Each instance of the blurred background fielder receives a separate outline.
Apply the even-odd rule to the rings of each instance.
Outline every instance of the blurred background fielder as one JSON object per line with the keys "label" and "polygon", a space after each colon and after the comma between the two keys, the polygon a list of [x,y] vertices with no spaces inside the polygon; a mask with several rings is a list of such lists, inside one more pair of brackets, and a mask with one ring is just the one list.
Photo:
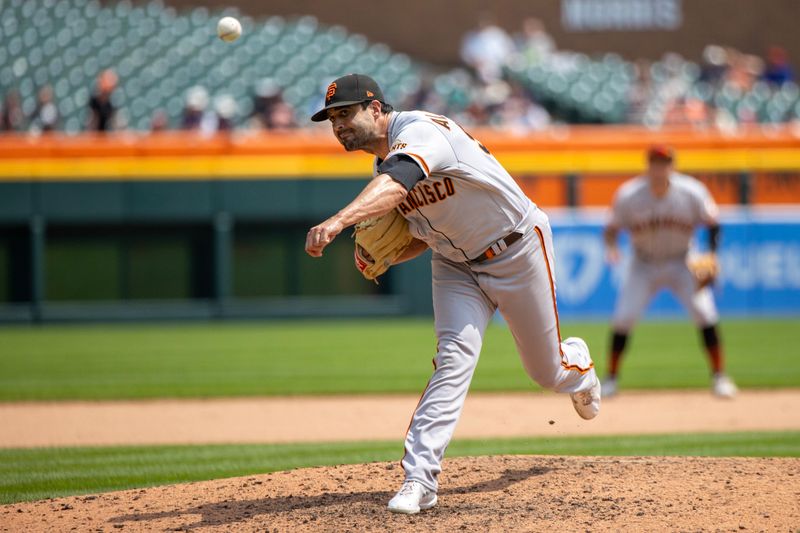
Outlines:
{"label": "blurred background fielder", "polygon": [[[670,290],[687,310],[700,331],[712,370],[712,392],[719,397],[732,398],[738,393],[734,382],[724,374],[723,358],[718,329],[719,319],[711,287],[718,272],[716,255],[720,233],[717,205],[705,185],[694,178],[674,171],[674,151],[669,146],[655,145],[647,151],[647,172],[623,184],[616,193],[609,222],[604,233],[608,260],[616,264],[620,256],[617,243],[620,230],[630,231],[634,255],[625,268],[612,321],[611,349],[608,374],[603,384],[603,394],[607,397],[616,395],[620,360],[625,349],[630,331],[656,293],[663,288]],[[700,261],[689,258],[693,235],[698,224],[708,226],[708,252]]]}

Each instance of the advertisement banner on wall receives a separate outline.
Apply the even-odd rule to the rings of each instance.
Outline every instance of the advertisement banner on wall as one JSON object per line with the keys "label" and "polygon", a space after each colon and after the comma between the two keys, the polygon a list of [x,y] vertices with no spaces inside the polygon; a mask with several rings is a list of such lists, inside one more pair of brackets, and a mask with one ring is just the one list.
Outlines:
{"label": "advertisement banner on wall", "polygon": [[681,27],[683,17],[681,0],[561,0],[561,18],[562,26],[565,30],[573,32],[594,31],[634,31],[675,30]]}
{"label": "advertisement banner on wall", "polygon": [[[722,315],[741,316],[800,315],[800,210],[737,210],[723,213],[721,246],[718,253],[721,266],[721,275],[714,289],[717,305]],[[631,256],[627,235],[623,234],[620,241],[624,259],[612,267],[606,261],[602,235],[605,218],[601,212],[550,212],[556,255],[556,271],[559,312],[563,317],[590,318],[611,318],[622,272]],[[646,318],[676,317],[686,313],[673,296],[665,290],[655,297],[648,308]],[[695,244],[702,251],[706,246],[705,230],[697,230]]]}

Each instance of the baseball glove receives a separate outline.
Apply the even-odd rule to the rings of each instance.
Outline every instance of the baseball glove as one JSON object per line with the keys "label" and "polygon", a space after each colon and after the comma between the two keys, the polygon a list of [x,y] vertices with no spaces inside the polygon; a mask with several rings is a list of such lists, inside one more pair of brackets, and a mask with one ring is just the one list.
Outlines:
{"label": "baseball glove", "polygon": [[373,280],[385,272],[412,242],[413,238],[408,230],[408,222],[395,209],[385,215],[368,219],[356,224],[354,233],[355,245],[355,250],[354,254],[356,267],[366,279]]}
{"label": "baseball glove", "polygon": [[719,273],[719,264],[715,254],[711,253],[707,253],[691,257],[687,260],[687,266],[694,277],[697,283],[698,288],[702,288],[714,283]]}

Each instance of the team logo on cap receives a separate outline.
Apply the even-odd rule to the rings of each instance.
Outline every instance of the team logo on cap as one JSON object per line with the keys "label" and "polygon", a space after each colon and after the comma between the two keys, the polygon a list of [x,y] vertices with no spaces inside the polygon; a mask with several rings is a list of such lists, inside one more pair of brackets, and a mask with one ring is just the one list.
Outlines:
{"label": "team logo on cap", "polygon": [[366,92],[367,97],[373,97],[374,95],[375,94],[368,90]]}
{"label": "team logo on cap", "polygon": [[326,102],[330,102],[330,101],[335,94],[336,93],[337,85],[334,81],[333,83],[332,83],[328,86],[326,94]]}

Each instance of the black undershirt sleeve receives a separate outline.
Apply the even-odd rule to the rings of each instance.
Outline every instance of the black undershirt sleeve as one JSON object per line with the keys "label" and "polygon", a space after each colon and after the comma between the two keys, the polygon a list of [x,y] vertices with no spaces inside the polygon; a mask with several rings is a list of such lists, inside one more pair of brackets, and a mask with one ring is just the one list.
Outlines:
{"label": "black undershirt sleeve", "polygon": [[709,248],[711,252],[716,252],[719,242],[720,226],[715,224],[716,225],[709,226],[708,230],[709,244]]}
{"label": "black undershirt sleeve", "polygon": [[403,154],[397,154],[382,162],[378,167],[378,174],[387,174],[396,181],[401,184],[409,191],[421,180],[425,178],[425,174],[418,164],[410,157]]}

